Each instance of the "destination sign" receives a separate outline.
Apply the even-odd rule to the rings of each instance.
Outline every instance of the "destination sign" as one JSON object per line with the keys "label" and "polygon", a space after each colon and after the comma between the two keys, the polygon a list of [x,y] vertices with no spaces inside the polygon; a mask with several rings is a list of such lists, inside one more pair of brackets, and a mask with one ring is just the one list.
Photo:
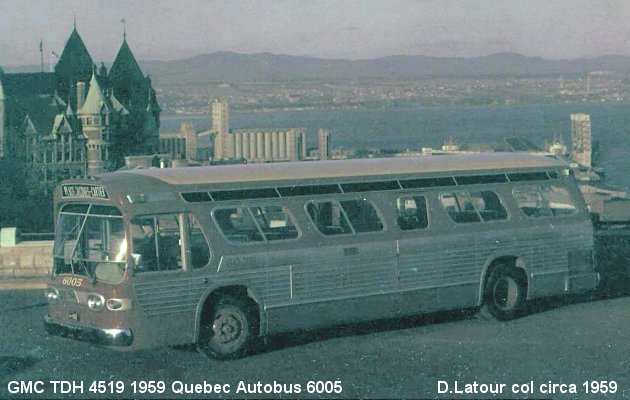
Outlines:
{"label": "destination sign", "polygon": [[62,185],[62,197],[67,198],[71,197],[88,198],[92,198],[109,199],[108,194],[106,190],[103,186],[96,185],[74,184],[68,185]]}

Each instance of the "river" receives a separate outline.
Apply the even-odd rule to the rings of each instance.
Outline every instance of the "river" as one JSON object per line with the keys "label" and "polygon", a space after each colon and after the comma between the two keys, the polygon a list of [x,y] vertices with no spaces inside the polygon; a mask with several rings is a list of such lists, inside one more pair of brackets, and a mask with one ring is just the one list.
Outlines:
{"label": "river", "polygon": [[[570,144],[570,113],[586,113],[591,115],[593,140],[599,143],[598,165],[606,170],[606,184],[621,189],[630,188],[630,109],[630,103],[604,103],[599,104],[573,104],[551,105],[456,107],[432,108],[403,108],[363,110],[243,112],[230,111],[230,128],[264,128],[303,127],[307,128],[308,145],[314,147],[316,143],[316,133],[319,128],[330,130],[333,147],[400,149],[418,150],[423,147],[439,148],[449,138],[462,145],[502,142],[505,137],[524,137],[541,147],[556,136],[562,138],[566,144]],[[189,121],[199,130],[207,129],[211,124],[209,116],[162,116],[161,131],[177,131],[182,121]]]}

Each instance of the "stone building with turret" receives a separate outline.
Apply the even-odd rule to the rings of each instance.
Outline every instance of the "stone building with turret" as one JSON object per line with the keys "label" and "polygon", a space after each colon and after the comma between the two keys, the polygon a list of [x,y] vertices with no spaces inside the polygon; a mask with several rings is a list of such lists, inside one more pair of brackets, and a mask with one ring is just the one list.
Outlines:
{"label": "stone building with turret", "polygon": [[124,163],[124,156],[150,154],[157,152],[160,109],[150,78],[143,74],[124,36],[122,44],[110,70],[103,63],[97,68],[75,26],[61,54],[53,72],[19,73],[4,73],[0,68],[0,159],[23,166],[29,181],[29,187],[35,192],[41,191],[49,192],[56,183],[65,178],[96,175],[119,167]]}

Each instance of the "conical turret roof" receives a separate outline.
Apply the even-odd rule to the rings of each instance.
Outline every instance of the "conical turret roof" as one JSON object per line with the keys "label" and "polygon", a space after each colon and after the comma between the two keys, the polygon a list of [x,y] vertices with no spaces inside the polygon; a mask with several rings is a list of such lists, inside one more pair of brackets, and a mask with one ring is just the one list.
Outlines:
{"label": "conical turret roof", "polygon": [[69,38],[55,67],[55,72],[61,77],[70,82],[83,81],[87,81],[90,77],[93,67],[93,61],[86,47],[75,26]]}
{"label": "conical turret roof", "polygon": [[100,114],[103,106],[107,107],[105,98],[102,91],[97,79],[93,72],[90,82],[90,86],[84,103],[81,109],[77,111],[78,115]]}
{"label": "conical turret roof", "polygon": [[130,82],[138,83],[139,82],[144,82],[144,76],[139,65],[136,60],[125,38],[122,44],[108,75],[112,83],[116,86],[121,83]]}

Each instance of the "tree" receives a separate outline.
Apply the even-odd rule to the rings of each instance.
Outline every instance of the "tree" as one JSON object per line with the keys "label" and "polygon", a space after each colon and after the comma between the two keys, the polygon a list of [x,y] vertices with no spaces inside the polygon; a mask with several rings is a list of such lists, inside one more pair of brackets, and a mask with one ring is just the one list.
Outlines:
{"label": "tree", "polygon": [[32,232],[53,232],[53,206],[52,195],[29,195],[28,181],[26,170],[18,163],[2,160],[0,160],[0,227],[18,227],[21,231]]}

